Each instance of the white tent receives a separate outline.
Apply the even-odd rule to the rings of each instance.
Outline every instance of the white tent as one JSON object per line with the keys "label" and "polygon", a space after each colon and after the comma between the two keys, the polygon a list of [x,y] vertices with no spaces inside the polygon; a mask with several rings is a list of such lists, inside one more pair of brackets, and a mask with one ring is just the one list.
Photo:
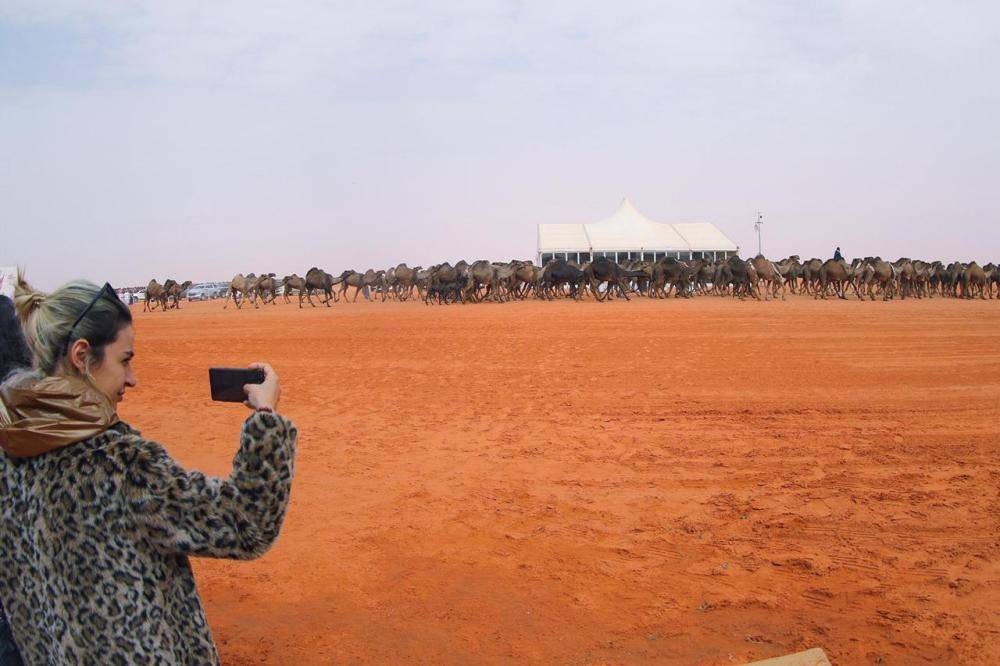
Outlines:
{"label": "white tent", "polygon": [[539,224],[537,254],[540,265],[553,257],[587,261],[596,256],[608,256],[617,260],[632,259],[655,260],[669,255],[679,259],[725,256],[738,252],[738,246],[711,223],[664,224],[653,221],[637,210],[628,199],[624,199],[611,217],[593,223],[581,224]]}

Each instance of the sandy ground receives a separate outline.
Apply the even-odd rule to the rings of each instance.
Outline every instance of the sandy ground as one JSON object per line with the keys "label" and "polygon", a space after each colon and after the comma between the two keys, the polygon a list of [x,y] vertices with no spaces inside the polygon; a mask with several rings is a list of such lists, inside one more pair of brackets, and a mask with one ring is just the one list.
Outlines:
{"label": "sandy ground", "polygon": [[834,663],[997,663],[1000,654],[1000,302],[943,300],[863,303],[794,298],[770,304],[704,297],[692,300],[427,306],[417,303],[366,303],[300,310],[293,305],[225,312],[220,302],[183,304],[180,312],[137,314],[139,387],[127,396],[121,414],[188,466],[227,475],[245,408],[209,401],[206,367],[269,360],[283,379],[282,409],[300,428],[298,467],[288,517],[277,545],[258,562],[194,561],[200,590],[224,663],[642,663],[731,664],[821,645]]}

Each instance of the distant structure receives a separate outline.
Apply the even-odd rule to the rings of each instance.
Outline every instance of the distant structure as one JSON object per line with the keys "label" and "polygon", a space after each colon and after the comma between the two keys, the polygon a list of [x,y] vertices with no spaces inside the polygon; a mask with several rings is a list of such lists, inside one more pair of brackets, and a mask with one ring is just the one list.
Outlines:
{"label": "distant structure", "polygon": [[653,261],[669,256],[679,259],[727,258],[738,253],[739,247],[711,223],[668,224],[655,222],[640,213],[626,197],[612,216],[596,222],[583,224],[538,224],[537,260],[541,266],[554,257],[582,263],[603,256],[619,261],[634,259]]}

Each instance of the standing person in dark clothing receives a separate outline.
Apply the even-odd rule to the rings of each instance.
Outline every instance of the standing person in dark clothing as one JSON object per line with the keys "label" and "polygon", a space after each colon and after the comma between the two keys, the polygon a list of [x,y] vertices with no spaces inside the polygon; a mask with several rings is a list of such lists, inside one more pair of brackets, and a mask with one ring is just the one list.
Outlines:
{"label": "standing person in dark clothing", "polygon": [[13,301],[6,296],[0,294],[0,382],[2,382],[11,371],[23,368],[30,368],[32,364],[32,358],[27,344],[24,337],[21,324],[17,317]]}
{"label": "standing person in dark clothing", "polygon": [[835,251],[833,259],[836,261],[844,261],[843,257],[841,253],[841,248],[838,246]]}
{"label": "standing person in dark clothing", "polygon": [[[22,328],[16,314],[14,303],[6,296],[0,294],[0,383],[14,370],[30,368],[32,364],[31,355],[24,337]],[[0,666],[24,666],[1,605],[0,606]]]}

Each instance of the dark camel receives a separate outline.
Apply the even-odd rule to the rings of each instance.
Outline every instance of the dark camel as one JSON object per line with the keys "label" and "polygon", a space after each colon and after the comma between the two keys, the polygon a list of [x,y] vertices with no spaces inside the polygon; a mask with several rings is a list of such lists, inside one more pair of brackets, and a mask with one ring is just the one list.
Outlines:
{"label": "dark camel", "polygon": [[[330,307],[330,301],[335,299],[332,287],[340,281],[340,278],[335,278],[330,274],[316,267],[313,267],[306,273],[304,289],[307,299],[311,306],[315,307],[315,303],[311,299],[313,291],[318,290],[324,294],[326,298],[321,301],[326,307]],[[300,306],[301,308],[302,290],[300,290]]]}
{"label": "dark camel", "polygon": [[[189,280],[179,284],[172,279],[168,279],[164,285],[164,290],[169,309],[179,309],[179,303],[180,297],[193,283]],[[172,298],[172,304],[168,304]]]}

